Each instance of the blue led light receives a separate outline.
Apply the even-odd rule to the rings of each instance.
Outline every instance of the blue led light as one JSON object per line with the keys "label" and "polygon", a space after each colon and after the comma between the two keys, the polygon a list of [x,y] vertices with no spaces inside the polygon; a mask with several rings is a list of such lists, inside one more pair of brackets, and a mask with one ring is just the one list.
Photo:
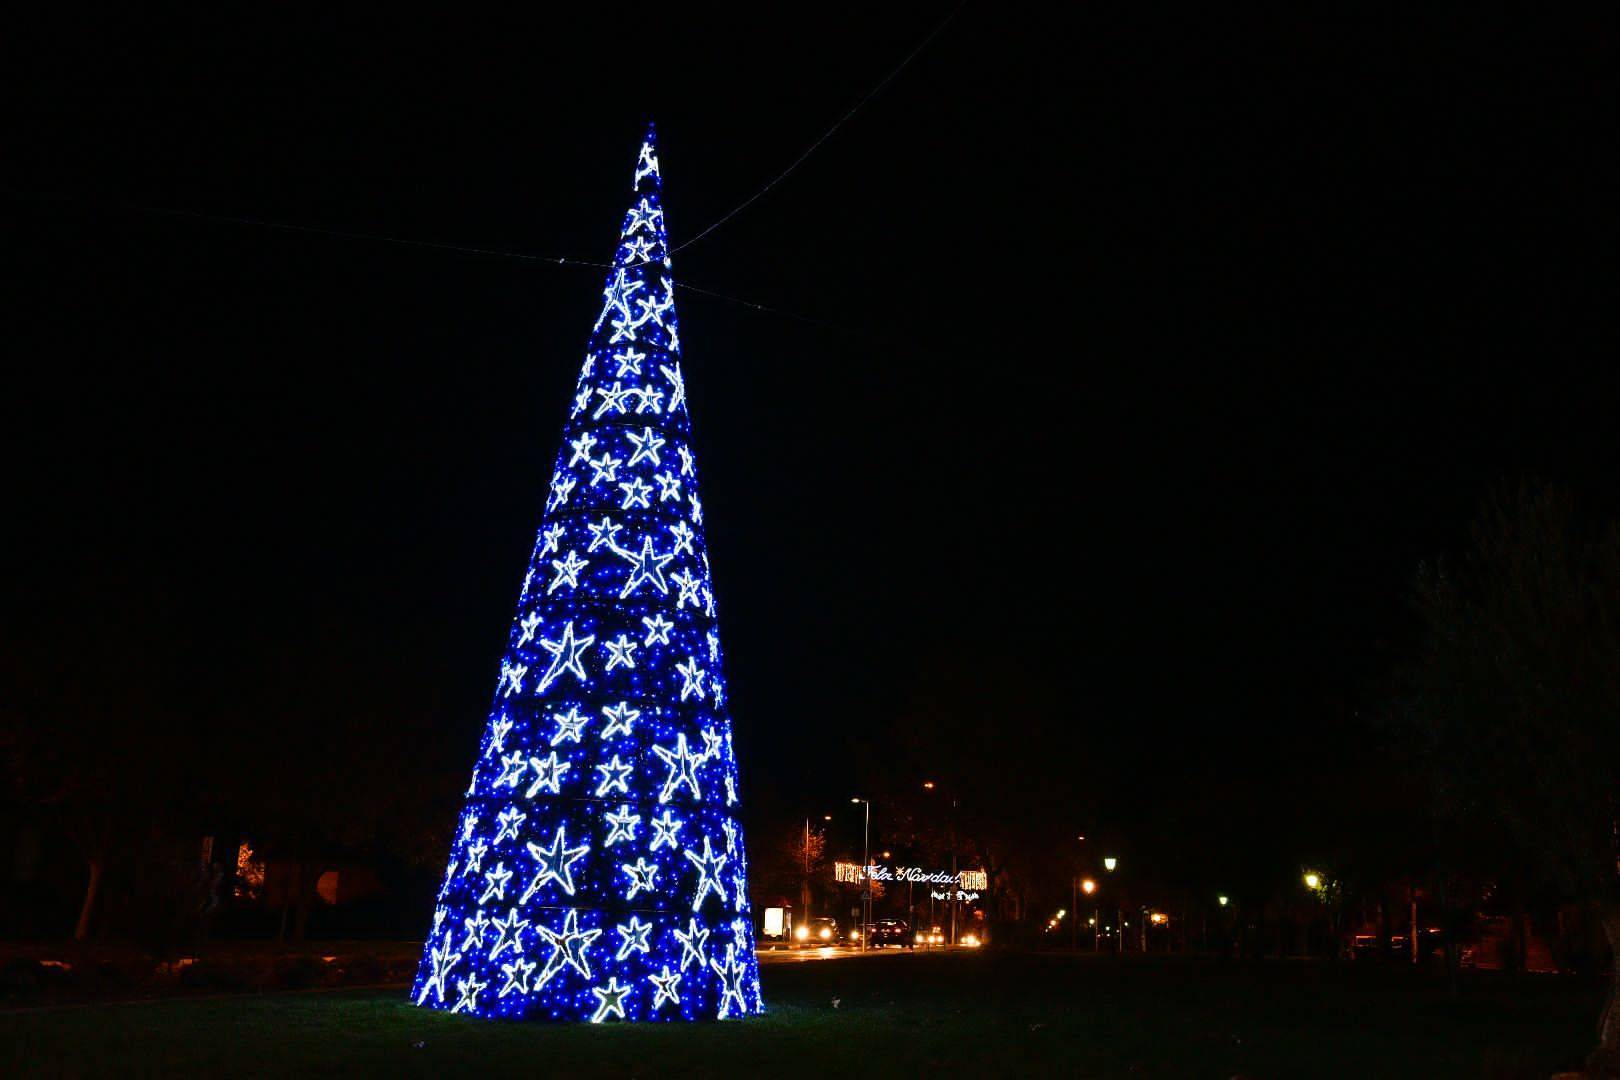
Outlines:
{"label": "blue led light", "polygon": [[632,199],[575,393],[465,806],[411,997],[419,1005],[485,1017],[579,1021],[724,1019],[763,1012],[746,884],[747,859],[736,810],[737,772],[687,405],[655,143],[650,129],[637,161]]}

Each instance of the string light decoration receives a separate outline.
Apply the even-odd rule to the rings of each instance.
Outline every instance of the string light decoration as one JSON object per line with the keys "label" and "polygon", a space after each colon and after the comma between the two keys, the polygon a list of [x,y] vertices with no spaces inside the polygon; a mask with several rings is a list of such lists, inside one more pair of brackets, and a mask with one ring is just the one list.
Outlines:
{"label": "string light decoration", "polygon": [[417,1005],[488,1018],[596,1022],[730,1019],[762,1012],[743,836],[736,815],[737,772],[683,374],[656,144],[651,127],[638,157],[631,202],[574,394],[477,762],[411,998]]}

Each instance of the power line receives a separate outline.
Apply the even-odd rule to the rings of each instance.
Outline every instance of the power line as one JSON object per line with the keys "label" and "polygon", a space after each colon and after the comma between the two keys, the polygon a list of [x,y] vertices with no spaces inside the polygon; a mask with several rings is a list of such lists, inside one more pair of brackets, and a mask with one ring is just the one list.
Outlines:
{"label": "power line", "polygon": [[795,170],[852,117],[903,71],[956,16],[966,4],[967,0],[961,0],[950,13],[892,70],[778,175],[747,199],[689,239],[671,249],[671,253],[678,253],[708,235],[762,197]]}

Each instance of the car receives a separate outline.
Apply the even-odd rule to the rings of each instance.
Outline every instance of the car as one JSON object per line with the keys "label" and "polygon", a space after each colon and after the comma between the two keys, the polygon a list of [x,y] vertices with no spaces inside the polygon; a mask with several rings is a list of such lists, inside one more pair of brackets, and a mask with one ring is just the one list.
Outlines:
{"label": "car", "polygon": [[903,920],[886,918],[867,925],[864,934],[868,948],[878,948],[889,946],[910,948],[914,945],[911,930]]}
{"label": "car", "polygon": [[946,942],[941,927],[935,926],[931,928],[919,928],[913,936],[913,941],[916,946],[926,947],[931,946],[941,946]]}
{"label": "car", "polygon": [[839,941],[840,934],[836,919],[829,917],[813,917],[800,923],[793,931],[793,939],[797,944],[817,946],[833,945]]}

